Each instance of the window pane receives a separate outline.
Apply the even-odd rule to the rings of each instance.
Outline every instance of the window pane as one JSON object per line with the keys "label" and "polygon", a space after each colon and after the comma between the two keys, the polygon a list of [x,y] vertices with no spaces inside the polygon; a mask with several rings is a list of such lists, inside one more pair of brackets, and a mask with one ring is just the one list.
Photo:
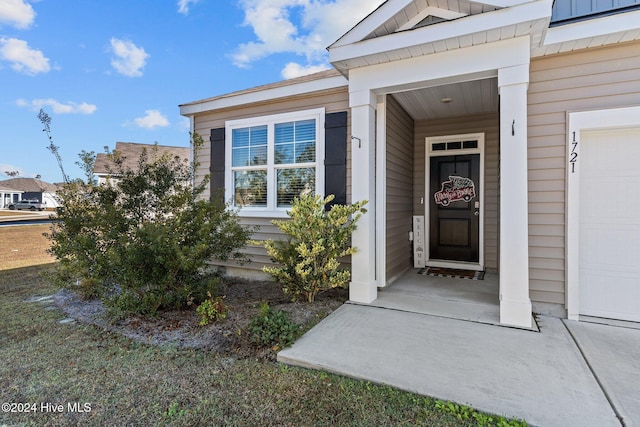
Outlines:
{"label": "window pane", "polygon": [[233,129],[232,134],[232,166],[238,166],[261,165],[266,164],[267,160],[266,150],[267,144],[267,125],[237,129]]}
{"label": "window pane", "polygon": [[315,162],[315,157],[316,119],[311,119],[287,123],[275,124],[275,164],[291,164],[309,162]]}
{"label": "window pane", "polygon": [[245,147],[249,145],[250,128],[243,128],[241,129],[233,129],[232,134],[232,139],[233,143],[232,144],[233,148],[241,147]]}
{"label": "window pane", "polygon": [[251,145],[267,145],[267,125],[262,126],[252,127],[251,130]]}
{"label": "window pane", "polygon": [[247,206],[255,206],[266,207],[267,203],[267,175],[266,170],[254,170],[250,171],[234,171],[234,202],[236,207]]}
{"label": "window pane", "polygon": [[313,162],[315,161],[315,142],[304,142],[296,144],[296,163]]}
{"label": "window pane", "polygon": [[290,207],[295,197],[307,194],[315,195],[315,168],[296,168],[292,169],[277,169],[277,207]]}
{"label": "window pane", "polygon": [[464,141],[463,144],[463,148],[467,149],[474,148],[478,148],[478,141]]}
{"label": "window pane", "polygon": [[295,137],[296,141],[315,141],[315,119],[301,121],[295,122]]}
{"label": "window pane", "polygon": [[274,156],[276,164],[286,164],[294,162],[294,143],[289,143],[287,144],[275,145],[275,156]]}
{"label": "window pane", "polygon": [[265,146],[251,147],[251,165],[265,165],[267,162],[267,149],[266,145]]}
{"label": "window pane", "polygon": [[275,144],[285,143],[294,141],[294,122],[285,123],[275,124]]}

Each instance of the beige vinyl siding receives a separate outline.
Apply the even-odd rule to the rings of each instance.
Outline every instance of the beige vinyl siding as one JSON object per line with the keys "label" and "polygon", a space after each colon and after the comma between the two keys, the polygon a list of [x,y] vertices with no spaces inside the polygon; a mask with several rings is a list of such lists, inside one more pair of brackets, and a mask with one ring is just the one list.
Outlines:
{"label": "beige vinyl siding", "polygon": [[[414,186],[413,209],[415,215],[424,215],[426,202],[428,195],[425,194],[425,164],[426,160],[425,143],[425,138],[429,137],[473,133],[485,133],[484,159],[485,163],[485,181],[483,202],[484,206],[484,242],[485,268],[496,271],[498,267],[498,214],[499,192],[498,188],[499,176],[499,114],[485,114],[479,115],[423,121],[416,121],[415,125],[414,148]],[[425,197],[425,205],[421,204],[421,198]]]}
{"label": "beige vinyl siding", "polygon": [[412,266],[412,248],[411,243],[408,239],[409,233],[412,229],[413,201],[413,120],[393,97],[389,96],[387,100],[386,118],[387,122],[386,139],[386,281],[391,280]]}
{"label": "beige vinyl siding", "polygon": [[[210,161],[210,145],[209,141],[211,129],[225,127],[225,121],[254,117],[319,108],[324,107],[326,113],[348,111],[348,92],[346,87],[319,93],[306,94],[283,99],[219,110],[197,114],[194,123],[195,132],[202,136],[205,142],[205,146],[199,154],[198,159],[200,163],[196,179],[201,180],[203,176],[209,173]],[[248,226],[259,226],[260,230],[251,237],[256,240],[276,239],[284,237],[279,230],[271,223],[272,217],[257,218],[251,217],[244,217],[241,222]],[[272,263],[264,250],[261,246],[249,245],[245,251],[252,261],[240,267],[249,270],[260,271],[264,265]],[[350,144],[347,143],[347,201],[351,200],[351,191]],[[226,262],[214,261],[214,265],[239,267],[235,262]],[[347,120],[348,124],[347,135],[350,135],[350,114]],[[209,195],[208,188],[205,195]]]}
{"label": "beige vinyl siding", "polygon": [[574,111],[603,109],[623,106],[640,105],[640,43],[633,42],[610,47],[584,50],[541,58],[533,59],[530,66],[530,81],[528,95],[528,144],[529,208],[530,292],[532,301],[565,304],[565,229],[566,123],[567,112]]}

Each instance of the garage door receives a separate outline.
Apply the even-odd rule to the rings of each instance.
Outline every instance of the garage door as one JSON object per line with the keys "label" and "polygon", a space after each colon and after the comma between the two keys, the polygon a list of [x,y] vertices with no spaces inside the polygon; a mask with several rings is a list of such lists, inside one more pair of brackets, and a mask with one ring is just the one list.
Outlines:
{"label": "garage door", "polygon": [[640,128],[582,133],[580,153],[580,169],[579,254],[580,314],[613,319],[640,321]]}

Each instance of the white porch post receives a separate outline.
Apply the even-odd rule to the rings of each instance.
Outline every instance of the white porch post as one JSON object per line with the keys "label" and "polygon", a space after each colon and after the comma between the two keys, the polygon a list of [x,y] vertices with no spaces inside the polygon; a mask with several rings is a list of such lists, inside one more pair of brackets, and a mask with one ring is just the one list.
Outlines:
{"label": "white porch post", "polygon": [[532,318],[531,302],[529,296],[528,212],[527,141],[527,92],[529,77],[529,64],[498,69],[498,82],[500,97],[500,267],[500,322],[505,324],[531,328]]}
{"label": "white porch post", "polygon": [[352,246],[358,249],[351,259],[352,280],[349,289],[349,299],[355,302],[369,303],[377,299],[376,268],[376,261],[375,257],[376,249],[375,231],[376,227],[375,172],[375,131],[376,123],[375,116],[376,98],[372,92],[367,90],[350,93],[351,122],[352,202],[368,200],[367,213],[360,218],[352,238]]}

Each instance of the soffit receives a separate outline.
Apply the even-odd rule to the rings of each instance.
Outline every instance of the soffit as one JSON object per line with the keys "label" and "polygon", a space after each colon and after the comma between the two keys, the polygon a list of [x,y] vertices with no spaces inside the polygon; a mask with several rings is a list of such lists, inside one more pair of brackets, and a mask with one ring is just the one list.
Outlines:
{"label": "soffit", "polygon": [[587,19],[576,22],[554,26],[548,29],[543,44],[532,48],[531,56],[535,57],[573,51],[577,50],[627,42],[636,40],[640,40],[640,10],[635,10]]}
{"label": "soffit", "polygon": [[[499,100],[497,82],[497,78],[492,78],[431,87],[404,92],[394,93],[393,96],[414,120],[421,120],[436,119],[448,117],[455,117],[498,112]],[[448,99],[450,102],[441,102]]]}

